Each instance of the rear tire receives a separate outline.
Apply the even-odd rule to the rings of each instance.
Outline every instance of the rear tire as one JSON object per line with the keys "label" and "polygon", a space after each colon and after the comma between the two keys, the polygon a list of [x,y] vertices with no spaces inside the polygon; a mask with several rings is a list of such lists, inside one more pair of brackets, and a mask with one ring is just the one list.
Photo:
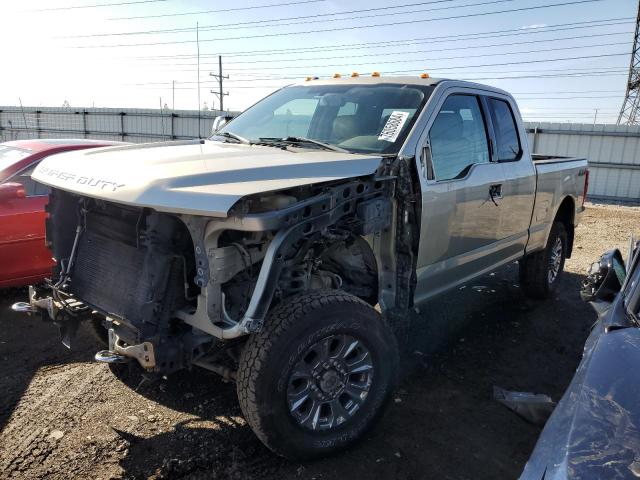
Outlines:
{"label": "rear tire", "polygon": [[524,293],[528,296],[535,299],[541,299],[548,298],[554,291],[562,276],[565,262],[568,244],[566,229],[562,223],[558,222],[553,223],[546,246],[544,250],[528,256],[521,260],[519,265],[520,283]]}
{"label": "rear tire", "polygon": [[338,291],[316,291],[294,297],[280,304],[269,316],[262,331],[250,336],[241,355],[237,378],[237,388],[240,405],[247,421],[261,441],[274,452],[291,459],[308,459],[328,455],[352,445],[378,420],[396,384],[398,365],[398,349],[395,337],[388,326],[371,306],[355,296]]}

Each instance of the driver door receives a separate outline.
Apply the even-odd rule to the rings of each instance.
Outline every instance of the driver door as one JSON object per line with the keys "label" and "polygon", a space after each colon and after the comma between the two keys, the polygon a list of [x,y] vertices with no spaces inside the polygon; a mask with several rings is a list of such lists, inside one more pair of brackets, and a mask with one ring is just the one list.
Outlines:
{"label": "driver door", "polygon": [[427,132],[421,143],[421,160],[422,218],[417,266],[417,276],[416,303],[424,301],[492,268],[500,259],[498,244],[501,206],[497,198],[492,199],[490,192],[499,190],[504,180],[502,166],[492,161],[491,142],[483,104],[480,96],[463,91],[449,94],[439,102],[439,106],[428,123]]}

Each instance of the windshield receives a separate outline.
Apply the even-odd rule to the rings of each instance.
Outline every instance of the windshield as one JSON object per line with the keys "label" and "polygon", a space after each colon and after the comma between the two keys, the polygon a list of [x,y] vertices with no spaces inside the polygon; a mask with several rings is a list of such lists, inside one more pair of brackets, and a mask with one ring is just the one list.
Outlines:
{"label": "windshield", "polygon": [[27,157],[31,154],[31,150],[17,148],[4,145],[0,145],[0,174],[7,168],[13,165],[19,161]]}
{"label": "windshield", "polygon": [[[287,87],[276,92],[262,100],[225,125],[218,133],[234,134],[253,143],[274,141],[291,137],[309,139],[356,153],[397,153],[419,113],[434,87],[413,85],[391,84],[361,85],[331,85]],[[231,135],[224,137],[214,134],[213,139],[230,139]],[[300,145],[314,147],[309,143]]]}

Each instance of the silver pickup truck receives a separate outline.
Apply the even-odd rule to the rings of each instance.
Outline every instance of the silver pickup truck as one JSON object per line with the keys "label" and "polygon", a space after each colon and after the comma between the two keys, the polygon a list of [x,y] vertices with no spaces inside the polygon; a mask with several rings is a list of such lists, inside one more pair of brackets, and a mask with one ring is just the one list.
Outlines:
{"label": "silver pickup truck", "polygon": [[236,381],[239,400],[247,422],[270,449],[291,459],[325,455],[350,445],[377,421],[397,381],[399,352],[405,346],[409,313],[429,299],[509,262],[519,260],[522,289],[532,297],[547,297],[560,280],[565,258],[571,255],[575,227],[583,208],[588,176],[586,159],[532,157],[515,100],[505,91],[473,83],[425,78],[374,76],[305,81],[276,91],[219,129],[210,139],[106,148],[59,155],[42,161],[33,178],[52,187],[46,237],[57,262],[48,285],[30,288],[30,301],[14,305],[15,310],[39,313],[59,325],[66,345],[80,321],[87,320],[108,335],[108,349],[97,353],[96,360],[112,363],[131,362],[159,375],[194,366],[209,369]]}

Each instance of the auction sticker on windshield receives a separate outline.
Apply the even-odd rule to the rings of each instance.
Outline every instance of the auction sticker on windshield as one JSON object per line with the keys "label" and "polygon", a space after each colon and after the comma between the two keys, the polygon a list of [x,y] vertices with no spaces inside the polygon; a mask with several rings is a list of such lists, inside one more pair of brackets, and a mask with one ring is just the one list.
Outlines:
{"label": "auction sticker on windshield", "polygon": [[409,116],[409,112],[397,111],[393,111],[390,116],[378,138],[380,140],[391,142],[395,142],[397,139],[405,123]]}

